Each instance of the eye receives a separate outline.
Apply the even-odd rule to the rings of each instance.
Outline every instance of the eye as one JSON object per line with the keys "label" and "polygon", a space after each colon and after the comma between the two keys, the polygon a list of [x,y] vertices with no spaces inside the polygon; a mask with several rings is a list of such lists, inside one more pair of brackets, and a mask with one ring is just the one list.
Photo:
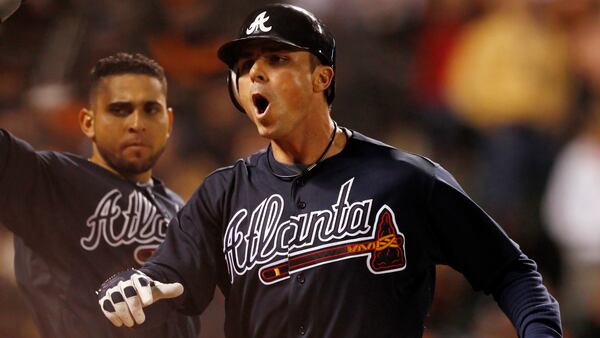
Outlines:
{"label": "eye", "polygon": [[147,115],[155,115],[161,112],[162,112],[162,107],[160,104],[154,103],[149,103],[145,105],[144,109]]}
{"label": "eye", "polygon": [[251,59],[242,59],[238,62],[237,69],[237,70],[240,76],[241,75],[248,73],[254,64],[255,60]]}
{"label": "eye", "polygon": [[278,54],[271,54],[267,56],[267,59],[270,64],[275,65],[284,63],[288,61],[288,57]]}
{"label": "eye", "polygon": [[132,109],[130,105],[126,104],[116,103],[117,104],[113,104],[109,105],[108,110],[113,115],[121,117],[126,116],[130,113]]}

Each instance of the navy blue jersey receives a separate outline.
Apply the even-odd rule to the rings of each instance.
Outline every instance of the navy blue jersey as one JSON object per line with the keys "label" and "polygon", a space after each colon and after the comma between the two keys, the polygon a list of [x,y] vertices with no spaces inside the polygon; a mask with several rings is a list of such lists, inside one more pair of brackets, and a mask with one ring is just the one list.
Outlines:
{"label": "navy blue jersey", "polygon": [[17,281],[32,309],[42,337],[62,338],[81,337],[183,337],[187,338],[196,337],[197,320],[174,313],[160,322],[148,323],[135,330],[114,327],[101,313],[93,292],[110,275],[132,266],[140,266],[164,239],[169,221],[182,206],[182,200],[155,178],[153,185],[138,186],[79,156],[56,152],[36,152],[28,144],[0,129],[0,222],[15,234],[15,266]]}
{"label": "navy blue jersey", "polygon": [[180,312],[198,314],[207,306],[217,285],[226,297],[226,337],[233,338],[295,337],[299,336],[359,338],[421,337],[434,292],[435,264],[448,264],[465,275],[474,289],[492,293],[504,271],[522,256],[520,249],[487,214],[470,199],[447,171],[425,158],[403,152],[354,132],[341,153],[325,160],[311,171],[295,178],[285,178],[291,168],[277,163],[270,152],[262,151],[229,167],[218,170],[207,177],[188,203],[171,223],[168,236],[155,255],[141,269],[159,280],[182,282],[186,290],[177,305]]}

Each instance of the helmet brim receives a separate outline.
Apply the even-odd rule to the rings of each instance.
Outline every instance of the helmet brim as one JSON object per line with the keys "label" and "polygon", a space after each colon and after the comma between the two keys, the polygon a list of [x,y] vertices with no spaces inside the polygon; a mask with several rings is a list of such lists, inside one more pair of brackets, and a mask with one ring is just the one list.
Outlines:
{"label": "helmet brim", "polygon": [[285,46],[295,50],[308,50],[307,48],[299,46],[285,39],[268,35],[266,36],[256,35],[236,39],[226,43],[220,47],[217,53],[220,60],[227,64],[231,70],[239,58],[243,50],[252,44],[263,42],[274,42]]}

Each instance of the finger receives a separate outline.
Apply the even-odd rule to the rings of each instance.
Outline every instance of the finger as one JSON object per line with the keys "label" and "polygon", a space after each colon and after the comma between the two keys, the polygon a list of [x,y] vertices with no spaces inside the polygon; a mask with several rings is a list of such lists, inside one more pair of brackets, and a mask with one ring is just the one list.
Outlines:
{"label": "finger", "polygon": [[133,284],[137,291],[141,301],[143,307],[149,306],[154,302],[152,294],[152,288],[150,280],[146,276],[138,274],[132,275]]}
{"label": "finger", "polygon": [[105,317],[110,320],[113,325],[117,327],[122,327],[123,323],[116,314],[116,311],[109,297],[107,296],[106,296],[99,300],[99,302],[100,306]]}
{"label": "finger", "polygon": [[174,298],[179,296],[183,293],[184,289],[182,284],[178,283],[161,283],[155,281],[152,290],[154,301],[161,299],[165,299]]}
{"label": "finger", "polygon": [[125,297],[125,301],[133,318],[137,324],[142,324],[145,320],[145,315],[143,311],[143,307],[137,292],[135,288],[132,279],[120,282],[119,285],[121,292]]}
{"label": "finger", "polygon": [[132,327],[134,324],[134,322],[129,309],[128,305],[125,300],[125,298],[121,290],[121,284],[124,282],[122,281],[116,286],[108,291],[114,291],[110,293],[111,300],[115,309],[115,313],[124,324],[128,327]]}

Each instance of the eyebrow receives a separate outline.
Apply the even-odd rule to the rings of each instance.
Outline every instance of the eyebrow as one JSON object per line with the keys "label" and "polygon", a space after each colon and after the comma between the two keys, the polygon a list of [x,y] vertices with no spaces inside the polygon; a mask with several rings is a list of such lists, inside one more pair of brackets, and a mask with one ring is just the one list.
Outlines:
{"label": "eyebrow", "polygon": [[[109,102],[107,105],[111,106],[112,105],[130,105],[134,104],[133,101],[129,100],[116,100],[118,101]],[[155,100],[147,100],[142,102],[142,104],[146,105],[149,104],[156,104],[161,105],[163,104],[159,101]]]}
{"label": "eyebrow", "polygon": [[158,101],[154,100],[147,100],[149,101],[144,101],[143,104],[146,105],[158,105],[162,106],[162,103]]}
{"label": "eyebrow", "polygon": [[[136,104],[130,101],[114,101],[116,102],[111,102],[107,104],[106,109],[124,109],[133,110],[136,105]],[[141,106],[145,108],[142,109],[147,109],[150,107],[163,107],[163,104],[161,102],[154,100],[148,100],[150,101],[145,101],[141,103]]]}
{"label": "eyebrow", "polygon": [[113,108],[118,107],[122,107],[133,106],[133,103],[129,101],[113,101],[115,102],[110,102],[106,105],[109,107]]}

